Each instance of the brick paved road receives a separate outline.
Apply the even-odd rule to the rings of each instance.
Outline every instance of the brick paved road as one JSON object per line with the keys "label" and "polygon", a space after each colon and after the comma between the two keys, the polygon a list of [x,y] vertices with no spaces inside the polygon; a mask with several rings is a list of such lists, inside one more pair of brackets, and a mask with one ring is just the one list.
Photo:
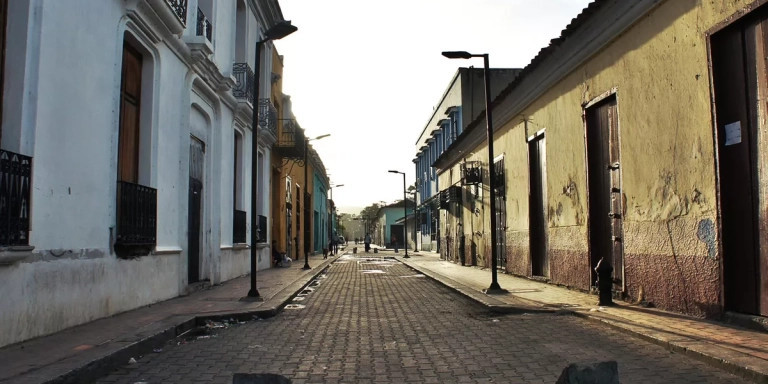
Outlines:
{"label": "brick paved road", "polygon": [[732,383],[744,381],[705,364],[670,352],[660,347],[569,315],[542,314],[530,315],[492,315],[473,302],[395,262],[381,262],[342,258],[331,266],[326,274],[300,304],[307,305],[302,309],[287,309],[276,317],[214,330],[214,337],[199,339],[183,344],[169,343],[161,352],[138,358],[136,364],[130,364],[97,382],[102,383],[231,383],[233,372],[278,373],[289,377],[296,383],[394,383],[403,382],[436,383],[554,383],[562,370],[569,362],[617,360],[622,383]]}

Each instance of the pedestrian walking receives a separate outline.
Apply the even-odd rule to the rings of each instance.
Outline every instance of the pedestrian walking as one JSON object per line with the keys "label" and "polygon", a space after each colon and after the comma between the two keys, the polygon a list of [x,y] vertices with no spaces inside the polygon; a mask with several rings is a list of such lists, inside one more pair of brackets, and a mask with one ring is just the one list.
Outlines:
{"label": "pedestrian walking", "polygon": [[398,248],[397,237],[394,235],[392,235],[391,238],[391,244],[394,249],[394,252],[397,253],[398,253]]}
{"label": "pedestrian walking", "polygon": [[364,240],[364,242],[365,252],[368,253],[370,249],[371,239],[370,235],[368,234],[366,234]]}

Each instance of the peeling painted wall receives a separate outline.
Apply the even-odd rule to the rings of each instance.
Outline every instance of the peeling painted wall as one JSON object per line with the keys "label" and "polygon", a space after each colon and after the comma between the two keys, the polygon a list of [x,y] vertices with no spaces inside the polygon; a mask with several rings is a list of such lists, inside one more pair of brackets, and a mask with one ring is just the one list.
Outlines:
{"label": "peeling painted wall", "polygon": [[[618,101],[624,228],[625,293],[630,301],[643,300],[661,308],[702,316],[715,316],[722,310],[716,184],[706,31],[753,2],[749,1],[705,2],[693,0],[663,1],[634,25],[512,118],[507,124],[497,128],[494,143],[495,155],[504,154],[507,169],[508,261],[510,273],[518,273],[529,266],[527,237],[517,233],[528,231],[528,167],[526,137],[540,130],[545,130],[547,147],[546,202],[551,282],[586,290],[593,284],[589,253],[589,217],[584,114],[584,105],[614,92]],[[487,172],[487,158],[484,143],[473,149],[469,160],[480,160]],[[484,196],[482,212],[485,228],[491,223],[487,213],[488,197]]]}

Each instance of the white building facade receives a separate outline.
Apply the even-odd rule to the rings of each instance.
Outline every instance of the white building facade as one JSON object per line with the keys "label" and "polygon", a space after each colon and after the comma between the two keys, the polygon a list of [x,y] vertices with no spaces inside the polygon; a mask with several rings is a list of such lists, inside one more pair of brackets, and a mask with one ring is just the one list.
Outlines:
{"label": "white building facade", "polygon": [[[0,289],[4,297],[0,305],[0,347],[181,295],[201,284],[216,284],[250,272],[251,188],[253,73],[256,41],[269,26],[283,19],[277,1],[151,0],[118,0],[18,1],[2,0],[5,50],[2,77],[2,114],[0,198]],[[259,131],[257,214],[269,221],[270,150],[275,140],[273,120],[265,118]],[[261,95],[269,95],[272,44],[266,43],[261,54]],[[257,269],[270,267],[268,230],[261,227]],[[269,101],[264,101],[264,112],[269,112]]]}

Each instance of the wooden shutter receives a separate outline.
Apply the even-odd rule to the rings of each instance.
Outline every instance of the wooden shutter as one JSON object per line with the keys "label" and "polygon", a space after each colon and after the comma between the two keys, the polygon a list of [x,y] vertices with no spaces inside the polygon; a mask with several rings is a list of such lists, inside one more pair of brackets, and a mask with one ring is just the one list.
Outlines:
{"label": "wooden shutter", "polygon": [[[7,0],[0,0],[0,100],[4,100],[3,95],[4,82],[5,52],[6,46],[5,42],[6,38],[7,16]],[[0,123],[2,120],[2,104],[0,101]],[[0,129],[0,144],[2,141],[2,129]]]}
{"label": "wooden shutter", "polygon": [[136,50],[126,45],[123,52],[121,88],[119,142],[118,163],[118,180],[136,183],[138,182],[139,150],[140,124],[140,105],[141,83],[142,57]]}

